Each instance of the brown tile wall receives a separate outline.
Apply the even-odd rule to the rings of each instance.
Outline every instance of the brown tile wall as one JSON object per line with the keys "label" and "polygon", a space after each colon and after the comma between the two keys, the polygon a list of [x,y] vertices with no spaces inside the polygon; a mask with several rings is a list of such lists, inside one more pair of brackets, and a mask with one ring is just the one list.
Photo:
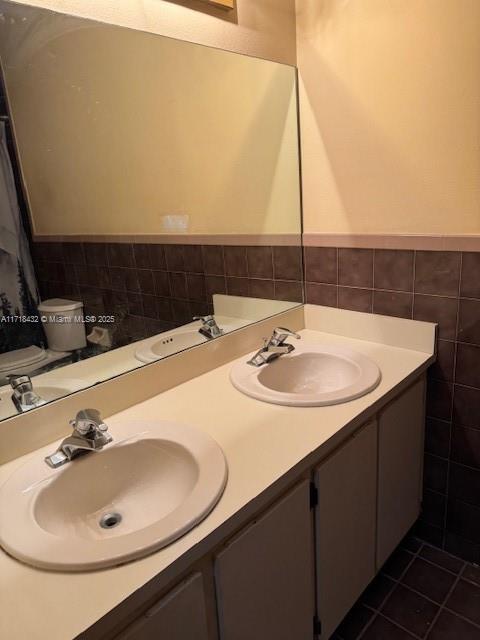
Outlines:
{"label": "brown tile wall", "polygon": [[126,243],[78,243],[34,242],[33,247],[34,262],[42,298],[65,297],[83,300],[86,315],[114,314],[116,318],[114,328],[114,345],[119,346],[190,322],[195,315],[205,315],[213,312],[212,294],[217,293],[301,302],[303,298],[302,281],[302,253],[300,247],[263,247],[136,244]]}
{"label": "brown tile wall", "polygon": [[480,564],[480,253],[464,253],[452,252],[305,247],[306,302],[310,303],[380,314],[437,322],[439,326],[438,361],[430,368],[428,384],[423,512],[416,528],[419,535],[428,541],[464,558]]}

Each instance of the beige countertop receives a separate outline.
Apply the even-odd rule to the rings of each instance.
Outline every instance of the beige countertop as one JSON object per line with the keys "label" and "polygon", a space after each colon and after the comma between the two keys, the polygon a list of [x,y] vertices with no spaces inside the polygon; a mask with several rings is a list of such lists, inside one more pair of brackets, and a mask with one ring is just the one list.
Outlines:
{"label": "beige countertop", "polygon": [[[231,362],[108,418],[107,422],[115,439],[115,425],[128,420],[155,419],[181,422],[196,427],[215,438],[224,451],[229,466],[229,480],[224,494],[211,514],[195,528],[171,545],[147,557],[119,567],[88,573],[60,573],[38,570],[22,564],[0,551],[0,637],[12,640],[71,640],[158,574],[165,576],[165,583],[178,571],[197,559],[238,525],[235,516],[241,509],[243,518],[254,500],[258,510],[258,496],[265,495],[275,482],[275,491],[294,473],[300,473],[319,458],[327,454],[383,404],[424,370],[432,359],[432,351],[404,348],[306,329],[301,332],[304,342],[347,346],[372,358],[381,367],[382,381],[374,391],[354,401],[330,407],[296,408],[263,403],[243,395],[234,389],[229,380]],[[43,456],[55,447],[50,445],[0,466],[0,483],[32,456]]]}

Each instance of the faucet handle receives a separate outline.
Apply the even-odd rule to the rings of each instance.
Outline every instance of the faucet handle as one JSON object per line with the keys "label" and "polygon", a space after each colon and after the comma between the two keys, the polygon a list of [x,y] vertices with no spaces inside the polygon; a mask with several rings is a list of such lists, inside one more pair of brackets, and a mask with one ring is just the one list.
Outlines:
{"label": "faucet handle", "polygon": [[287,328],[283,327],[278,327],[273,330],[273,333],[271,339],[271,343],[276,346],[280,345],[289,337],[293,337],[300,340],[301,336],[299,334]]}
{"label": "faucet handle", "polygon": [[70,420],[69,424],[81,435],[86,435],[93,430],[96,431],[104,432],[108,430],[108,426],[104,423],[98,410],[94,409],[85,409],[78,412],[75,419]]}
{"label": "faucet handle", "polygon": [[193,319],[195,321],[200,321],[205,324],[208,324],[215,320],[213,315],[207,315],[205,316],[194,316]]}
{"label": "faucet handle", "polygon": [[25,387],[20,391],[32,390],[33,386],[30,377],[27,375],[17,374],[13,374],[7,375],[7,379],[9,383],[13,390],[14,390],[25,385]]}

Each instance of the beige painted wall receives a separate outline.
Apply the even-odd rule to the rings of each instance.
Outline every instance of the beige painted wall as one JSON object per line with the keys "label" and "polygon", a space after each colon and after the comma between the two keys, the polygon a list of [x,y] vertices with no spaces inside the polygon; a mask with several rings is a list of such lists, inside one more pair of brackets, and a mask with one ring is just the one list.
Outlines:
{"label": "beige painted wall", "polygon": [[21,8],[0,25],[0,50],[35,232],[40,235],[87,235],[179,233],[165,225],[165,216],[188,215],[187,232],[197,234],[299,234],[300,222],[295,72],[291,67],[153,35],[132,29],[122,29],[40,10]]}
{"label": "beige painted wall", "polygon": [[304,226],[306,232],[326,232],[480,234],[480,1],[473,0],[297,0],[297,40],[300,77],[304,189]]}
{"label": "beige painted wall", "polygon": [[198,0],[15,0],[21,3],[55,10],[61,12],[159,34],[285,63],[294,65],[296,61],[295,18],[295,0],[236,0],[236,7],[235,11],[212,7]]}

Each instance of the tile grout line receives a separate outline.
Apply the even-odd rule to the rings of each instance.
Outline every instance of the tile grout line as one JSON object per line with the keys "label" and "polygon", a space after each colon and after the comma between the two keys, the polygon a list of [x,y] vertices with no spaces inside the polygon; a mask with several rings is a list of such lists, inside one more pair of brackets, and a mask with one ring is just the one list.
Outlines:
{"label": "tile grout line", "polygon": [[[419,635],[416,633],[403,626],[396,623],[397,625],[413,637],[417,639],[418,640],[425,640],[426,637],[429,632],[430,634],[430,630],[433,625],[433,620],[433,618],[431,623],[428,623],[428,627],[424,634],[423,635]],[[388,620],[393,623],[394,623],[394,621],[384,614],[379,614],[381,615]],[[434,619],[436,619],[436,615],[435,617]]]}
{"label": "tile grout line", "polygon": [[413,250],[413,259],[412,282],[412,319],[416,318],[415,317],[415,311],[416,291],[415,284],[416,280],[417,264],[417,250]]}
{"label": "tile grout line", "polygon": [[[450,461],[456,465],[466,468],[473,471],[479,471],[478,467],[476,467],[454,460]],[[426,450],[425,455],[444,461],[448,461],[449,459],[427,451]],[[439,495],[446,495],[438,490],[430,487],[426,487],[424,488],[435,493]],[[475,428],[469,427],[460,427],[463,429],[478,432],[479,430]],[[459,501],[474,505],[475,507],[475,503],[469,503],[469,502],[458,497]],[[451,422],[447,421],[441,421],[447,424],[451,424]],[[426,541],[424,541],[434,547],[435,545]],[[452,554],[446,550],[446,553],[450,553],[451,556]]]}
{"label": "tile grout line", "polygon": [[[416,638],[422,639],[427,638],[437,619],[444,609],[467,622],[480,629],[480,625],[468,618],[447,607],[446,604],[451,594],[460,580],[464,579],[463,574],[465,569],[470,563],[463,561],[458,573],[453,572],[441,565],[431,561],[420,554],[425,547],[429,548],[438,549],[439,548],[427,543],[422,543],[419,549],[414,553],[405,548],[412,556],[412,558],[397,579],[385,573],[382,574],[394,583],[395,585],[388,594],[376,608],[364,603],[361,604],[374,613],[371,619],[355,640],[359,640],[363,636],[367,629],[379,615]],[[422,638],[399,623],[391,618],[383,612],[383,608],[398,586],[400,586],[423,598],[438,608],[437,613],[430,623],[430,627],[425,634]],[[434,600],[406,584],[401,581],[413,563],[417,558],[427,563],[448,573],[454,577],[453,583],[441,603]],[[470,584],[478,586],[475,582],[466,580]]]}
{"label": "tile grout line", "polygon": [[[396,289],[380,288],[368,287],[350,284],[346,285],[342,284],[337,285],[342,288],[359,289],[357,290],[372,291],[410,295],[420,297],[425,297],[438,298],[452,300],[457,300],[457,296],[444,295],[429,293],[415,293],[411,291],[403,289]],[[305,280],[308,282],[315,284],[328,284],[332,285],[332,283],[324,282],[319,282],[312,280]],[[442,340],[450,342],[455,342],[456,338],[441,338]],[[479,302],[479,299],[472,298],[471,300],[475,302]],[[464,343],[467,344],[476,344],[474,343]]]}
{"label": "tile grout line", "polygon": [[456,315],[455,338],[454,357],[453,368],[452,393],[450,407],[450,423],[449,436],[448,457],[446,479],[445,506],[445,510],[443,519],[442,548],[445,549],[447,542],[447,529],[449,505],[450,487],[451,457],[452,450],[453,426],[455,399],[456,367],[457,367],[458,340],[460,320],[460,303],[461,281],[463,262],[463,252],[460,253],[459,275],[457,289],[457,308]]}
{"label": "tile grout line", "polygon": [[339,289],[340,285],[339,280],[339,248],[337,247],[335,248],[336,270],[336,307],[339,308]]}
{"label": "tile grout line", "polygon": [[[405,583],[398,581],[396,581],[397,586],[401,586],[405,589],[419,596],[438,607],[444,606],[438,602],[439,601],[434,600],[430,597]],[[455,584],[460,575],[454,575],[450,573],[454,579]],[[438,565],[433,565],[436,566],[438,569]],[[420,559],[424,559],[421,556]]]}
{"label": "tile grout line", "polygon": [[465,568],[470,565],[471,566],[475,567],[480,570],[480,565],[476,563],[472,562],[466,561],[466,564],[462,571],[462,579],[470,584],[472,584],[477,587],[480,588],[480,579],[477,583],[474,578],[470,578],[465,576]]}
{"label": "tile grout line", "polygon": [[[403,578],[406,573],[425,545],[426,544],[422,542],[420,546],[414,554],[410,551],[402,548],[405,552],[406,551],[413,556],[406,566],[397,579],[395,578],[391,578],[388,574],[384,574],[395,583],[396,587],[392,588],[391,592],[385,597],[380,606],[382,609],[386,603],[393,593],[395,589],[398,585],[401,578]],[[366,606],[375,612],[375,613],[366,625],[362,630],[355,640],[359,640],[363,637],[367,630],[373,623],[377,619],[380,614],[380,609],[376,609]],[[381,571],[376,575],[380,575]],[[396,623],[394,623],[397,627]]]}
{"label": "tile grout line", "polygon": [[375,285],[375,257],[377,249],[376,251],[375,247],[372,251],[372,284],[371,305],[371,312],[373,315],[374,311]]}
{"label": "tile grout line", "polygon": [[408,629],[401,624],[396,621],[390,618],[382,612],[378,612],[377,618],[379,616],[385,619],[389,622],[395,626],[408,634],[408,635],[417,640],[424,640],[422,639],[426,637],[424,636],[420,636],[417,634]]}
{"label": "tile grout line", "polygon": [[[446,568],[443,566],[419,554],[418,558],[426,563],[442,570],[456,577],[459,573]],[[434,545],[427,542],[423,542],[422,549],[424,547],[431,548],[435,550],[443,551],[447,555],[449,555],[456,559],[460,560],[463,563],[459,571],[462,572],[466,563],[463,559],[458,558],[447,552],[440,549]]]}
{"label": "tile grout line", "polygon": [[424,640],[427,640],[428,636],[430,635],[433,628],[441,614],[444,610],[447,602],[461,578],[461,575],[466,565],[465,562],[462,568],[442,602],[436,615],[432,620],[430,628],[424,637]]}
{"label": "tile grout line", "polygon": [[[442,610],[447,612],[452,615],[459,618],[480,630],[480,624],[474,621],[462,614],[457,612],[454,610],[445,605],[442,608]],[[459,582],[462,578],[460,575],[459,577]]]}
{"label": "tile grout line", "polygon": [[[475,582],[467,579],[463,576],[466,567],[473,563],[457,558],[462,561],[462,565],[457,574],[441,565],[429,560],[420,554],[421,550],[426,547],[436,549],[439,547],[424,542],[418,551],[397,580],[386,573],[382,574],[394,582],[397,586],[401,586],[421,597],[440,608],[434,620],[432,620],[431,627],[433,627],[434,622],[443,609],[480,629],[480,624],[446,606],[446,604],[451,594],[460,580],[463,580],[476,587],[480,586]],[[423,561],[450,574],[455,578],[444,599],[439,603],[423,593],[402,582],[400,582],[416,558],[418,558]],[[386,615],[382,613],[381,609],[392,594],[395,589],[395,587],[382,602],[378,609],[367,605],[363,605],[381,615],[398,626],[401,626]],[[443,552],[448,555],[452,555],[447,552]],[[431,633],[429,629],[427,633]],[[414,632],[408,631],[412,634]]]}
{"label": "tile grout line", "polygon": [[272,275],[272,279],[274,283],[274,296],[276,291],[275,281],[276,283],[275,260],[274,252],[274,248],[272,245],[271,256]]}

